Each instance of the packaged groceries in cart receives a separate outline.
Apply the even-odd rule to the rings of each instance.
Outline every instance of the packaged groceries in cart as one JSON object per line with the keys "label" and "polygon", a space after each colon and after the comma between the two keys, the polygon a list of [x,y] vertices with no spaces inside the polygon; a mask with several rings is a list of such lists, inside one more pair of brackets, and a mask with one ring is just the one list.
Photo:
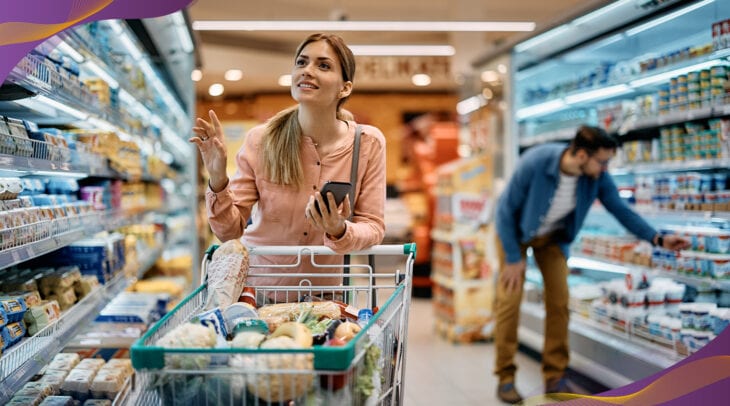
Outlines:
{"label": "packaged groceries in cart", "polygon": [[[217,245],[208,249],[202,263],[203,283],[134,344],[130,351],[137,378],[128,401],[135,405],[387,405],[403,403],[407,328],[415,244],[379,245],[367,250],[349,253],[351,260],[348,265],[318,265],[317,258],[322,255],[342,255],[322,246],[280,246],[227,249],[225,254],[216,253]],[[286,255],[292,258],[291,264],[278,266],[276,278],[291,278],[292,284],[265,286],[246,282],[265,274],[247,262],[250,255]],[[340,278],[343,284],[328,286],[312,285],[312,279],[324,276]],[[295,267],[306,260],[323,272],[307,274],[295,272]],[[379,257],[388,257],[388,269],[374,269]],[[271,276],[271,265],[266,265],[266,276]],[[393,264],[393,257],[399,257],[402,263]],[[221,267],[218,260],[229,264]]]}

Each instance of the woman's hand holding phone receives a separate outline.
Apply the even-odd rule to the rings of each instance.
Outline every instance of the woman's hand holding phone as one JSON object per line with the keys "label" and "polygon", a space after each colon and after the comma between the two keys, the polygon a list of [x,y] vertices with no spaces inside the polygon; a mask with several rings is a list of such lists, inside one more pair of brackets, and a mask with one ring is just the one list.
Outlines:
{"label": "woman's hand holding phone", "polygon": [[[342,237],[346,230],[346,226],[345,219],[349,218],[351,213],[351,208],[349,199],[347,194],[342,197],[342,210],[338,209],[336,198],[332,191],[328,191],[324,187],[322,191],[326,193],[326,197],[319,192],[310,197],[309,201],[305,210],[305,215],[313,226],[324,231],[330,237],[334,239],[338,239]],[[319,207],[325,208],[320,212]]]}

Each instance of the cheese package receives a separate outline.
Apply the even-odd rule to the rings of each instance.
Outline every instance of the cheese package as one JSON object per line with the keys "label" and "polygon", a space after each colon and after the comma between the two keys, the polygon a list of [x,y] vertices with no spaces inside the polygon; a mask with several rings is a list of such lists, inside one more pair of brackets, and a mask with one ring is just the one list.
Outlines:
{"label": "cheese package", "polygon": [[42,395],[38,394],[29,396],[25,395],[17,395],[11,398],[9,402],[4,405],[7,406],[39,406],[44,399]]}
{"label": "cheese package", "polygon": [[100,286],[99,282],[97,277],[93,275],[83,275],[80,279],[74,283],[74,290],[78,299],[81,299],[93,291],[96,287]]}
{"label": "cheese package", "polygon": [[40,304],[29,308],[24,317],[25,322],[28,330],[28,335],[31,336],[35,335],[39,331],[60,318],[61,310],[57,301],[53,300],[48,300],[40,302]]}
{"label": "cheese package", "polygon": [[4,308],[0,307],[0,328],[4,327],[7,323],[8,322],[6,313],[5,312]]}
{"label": "cheese package", "polygon": [[71,370],[79,363],[80,359],[79,355],[76,353],[57,353],[54,357],[50,364],[48,365],[48,369],[53,369],[69,371]]}
{"label": "cheese package", "polygon": [[73,287],[74,283],[81,279],[81,272],[77,266],[66,266],[57,269],[56,271],[45,276],[40,279],[39,284],[40,292],[45,298],[54,292],[61,292]]}
{"label": "cheese package", "polygon": [[103,398],[114,399],[121,390],[124,384],[125,379],[122,370],[101,369],[94,378],[91,384],[90,389],[91,397],[99,399]]}
{"label": "cheese package", "polygon": [[100,358],[85,358],[78,363],[74,369],[80,369],[91,370],[97,372],[105,365],[105,361]]}
{"label": "cheese package", "polygon": [[6,315],[7,319],[7,323],[16,322],[21,321],[27,309],[27,306],[24,299],[22,297],[14,296],[0,296],[0,305],[3,309]]}
{"label": "cheese package", "polygon": [[2,330],[5,337],[4,337],[7,346],[11,346],[19,342],[25,334],[26,330],[25,323],[21,320],[22,321],[7,324]]}
{"label": "cheese package", "polygon": [[41,299],[40,293],[36,290],[31,290],[27,291],[14,291],[0,294],[3,296],[14,297],[22,297],[26,303],[26,307],[29,308],[36,305],[40,303]]}
{"label": "cheese package", "polygon": [[57,387],[56,390],[50,385],[46,383],[37,381],[35,382],[28,382],[14,395],[19,396],[34,396],[40,393],[44,398],[48,396],[58,394]]}
{"label": "cheese package", "polygon": [[61,309],[62,310],[66,310],[73,306],[76,302],[77,298],[73,287],[69,287],[64,290],[60,291],[58,290],[53,294],[46,296],[46,300],[52,300],[57,301]]}
{"label": "cheese package", "polygon": [[133,369],[131,359],[127,358],[111,358],[102,368],[102,370],[108,369],[117,370],[121,370],[125,378],[133,374]]}
{"label": "cheese package", "polygon": [[51,369],[47,369],[40,379],[36,382],[41,382],[51,387],[55,394],[60,393],[60,388],[69,372],[70,371],[65,370]]}
{"label": "cheese package", "polygon": [[96,375],[96,371],[89,369],[78,369],[74,368],[68,375],[61,386],[61,394],[71,396],[77,400],[83,401],[89,398],[89,391],[91,383]]}
{"label": "cheese package", "polygon": [[49,396],[42,401],[40,405],[43,406],[74,406],[75,404],[74,399],[70,396]]}

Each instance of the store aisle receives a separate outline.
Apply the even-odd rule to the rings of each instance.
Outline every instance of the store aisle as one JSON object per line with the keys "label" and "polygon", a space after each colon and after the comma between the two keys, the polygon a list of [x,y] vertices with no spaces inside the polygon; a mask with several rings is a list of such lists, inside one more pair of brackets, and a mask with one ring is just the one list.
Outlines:
{"label": "store aisle", "polygon": [[[496,395],[497,380],[492,371],[494,360],[494,347],[493,343],[454,344],[437,335],[434,330],[434,317],[431,300],[421,298],[412,298],[409,321],[405,389],[405,406],[442,405],[497,405],[501,404]],[[519,352],[516,359],[519,368],[516,377],[518,390],[526,397],[542,394],[542,381],[539,362]]]}

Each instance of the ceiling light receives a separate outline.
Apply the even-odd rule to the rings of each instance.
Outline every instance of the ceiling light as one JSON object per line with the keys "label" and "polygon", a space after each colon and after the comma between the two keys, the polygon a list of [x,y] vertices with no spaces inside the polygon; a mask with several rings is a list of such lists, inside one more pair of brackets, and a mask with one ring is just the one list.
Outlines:
{"label": "ceiling light", "polygon": [[507,72],[507,66],[504,64],[499,64],[497,67],[497,71],[502,74],[506,74]]}
{"label": "ceiling light", "polygon": [[292,78],[290,74],[284,74],[286,75],[281,75],[278,79],[278,84],[281,86],[286,87],[290,87],[292,83]]}
{"label": "ceiling light", "polygon": [[224,91],[224,87],[222,84],[218,83],[214,83],[209,87],[208,91],[209,95],[214,96],[218,96],[222,95]]}
{"label": "ceiling light", "polygon": [[191,73],[191,79],[195,82],[197,82],[201,80],[203,75],[202,76],[202,71],[198,69],[194,69]]}
{"label": "ceiling light", "polygon": [[425,74],[416,74],[411,77],[412,83],[416,86],[427,86],[431,84],[431,79],[429,75]]}
{"label": "ceiling light", "polygon": [[361,56],[452,56],[456,53],[454,47],[449,45],[351,45],[350,48],[354,55]]}
{"label": "ceiling light", "polygon": [[492,70],[488,70],[481,73],[481,80],[484,82],[495,82],[499,81],[500,77],[498,73],[496,71]]}
{"label": "ceiling light", "polygon": [[489,100],[492,99],[493,95],[493,91],[489,88],[484,88],[482,91],[482,95],[485,99]]}
{"label": "ceiling light", "polygon": [[242,20],[201,20],[193,22],[193,29],[200,31],[312,31],[316,32],[329,31],[413,31],[432,32],[436,31],[445,32],[530,32],[535,29],[535,22],[445,21],[264,21]]}
{"label": "ceiling light", "polygon": [[225,72],[224,77],[227,81],[237,81],[241,80],[242,76],[242,71],[237,69],[230,69]]}

